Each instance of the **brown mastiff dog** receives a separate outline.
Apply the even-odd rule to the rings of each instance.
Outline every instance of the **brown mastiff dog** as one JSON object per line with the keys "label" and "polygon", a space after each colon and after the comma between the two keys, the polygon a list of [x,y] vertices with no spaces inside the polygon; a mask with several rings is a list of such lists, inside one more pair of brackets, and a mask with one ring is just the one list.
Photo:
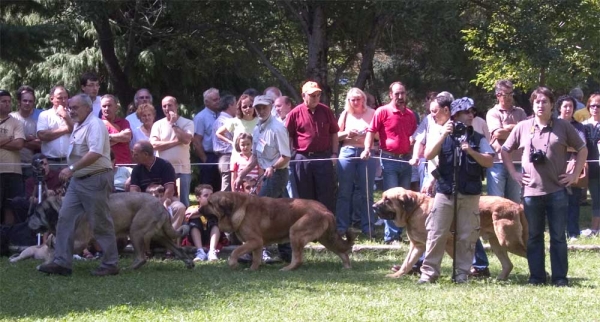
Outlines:
{"label": "brown mastiff dog", "polygon": [[[505,281],[512,270],[513,265],[508,256],[507,251],[522,257],[526,257],[526,242],[528,238],[528,231],[527,222],[522,207],[518,204],[502,197],[486,196],[481,196],[479,204],[480,210],[480,236],[488,240],[493,251],[501,263],[502,269],[497,278]],[[384,192],[381,200],[375,203],[374,208],[377,215],[383,219],[392,220],[400,227],[405,227],[410,243],[409,252],[398,272],[386,276],[396,278],[410,272],[411,268],[425,251],[427,238],[427,232],[425,222],[433,207],[433,199],[424,194],[399,188],[393,188]],[[452,257],[453,251],[453,236],[449,236],[446,248],[447,253]]]}
{"label": "brown mastiff dog", "polygon": [[[164,246],[185,263],[187,268],[194,268],[193,260],[172,240],[185,236],[189,230],[189,226],[184,225],[176,231],[171,224],[170,215],[158,199],[148,193],[132,192],[112,193],[108,201],[110,212],[113,222],[116,238],[129,236],[135,252],[135,258],[130,268],[137,269],[146,263],[145,251],[151,240],[155,241]],[[34,231],[47,230],[56,235],[56,227],[62,202],[61,196],[50,196],[38,205],[33,213],[28,219],[28,227]],[[74,254],[80,253],[86,247],[93,238],[93,232],[86,216],[84,214],[77,224],[74,240]]]}
{"label": "brown mastiff dog", "polygon": [[310,242],[317,240],[329,250],[337,254],[342,260],[344,268],[351,268],[348,254],[352,249],[354,237],[351,233],[346,233],[346,240],[342,239],[336,232],[336,222],[333,214],[322,204],[313,200],[261,197],[239,192],[217,192],[209,197],[207,205],[200,208],[201,214],[218,217],[218,225],[221,231],[235,233],[244,243],[233,251],[228,261],[230,267],[235,269],[238,265],[238,257],[246,253],[252,252],[253,260],[250,269],[254,270],[258,269],[261,261],[261,252],[263,245],[290,242],[292,250],[292,259],[290,264],[281,269],[285,271],[296,269],[302,264],[304,246]]}

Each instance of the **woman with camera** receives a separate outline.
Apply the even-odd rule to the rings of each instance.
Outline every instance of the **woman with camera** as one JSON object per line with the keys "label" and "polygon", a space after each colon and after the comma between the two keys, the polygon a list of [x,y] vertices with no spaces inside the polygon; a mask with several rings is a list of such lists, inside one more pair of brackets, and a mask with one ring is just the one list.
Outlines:
{"label": "woman with camera", "polygon": [[[529,237],[527,243],[527,256],[530,273],[528,283],[534,285],[546,284],[544,232],[547,217],[550,235],[551,283],[556,286],[568,286],[568,261],[566,237],[566,216],[568,205],[568,199],[566,188],[577,181],[582,170],[587,156],[586,145],[570,122],[552,117],[553,94],[548,88],[538,87],[532,94],[530,99],[533,107],[533,117],[517,124],[503,145],[501,152],[503,162],[513,179],[522,186],[524,210],[528,223]],[[522,173],[516,172],[510,152],[523,147],[522,164]],[[565,172],[569,155],[567,147],[573,147],[576,151],[575,170],[571,173]]]}
{"label": "woman with camera", "polygon": [[[373,205],[373,186],[377,159],[371,158],[365,160],[359,159],[364,147],[364,143],[367,129],[376,111],[366,106],[366,94],[358,88],[351,88],[347,93],[344,110],[341,114],[338,121],[339,130],[338,138],[341,142],[341,147],[339,157],[337,161],[337,175],[339,183],[336,210],[337,229],[340,234],[344,235],[351,224],[353,205],[358,205],[361,218],[361,232],[367,236],[372,236],[373,225],[375,220],[373,212],[369,205]],[[358,191],[354,194],[355,181]],[[358,196],[359,200],[353,200],[353,196]]]}

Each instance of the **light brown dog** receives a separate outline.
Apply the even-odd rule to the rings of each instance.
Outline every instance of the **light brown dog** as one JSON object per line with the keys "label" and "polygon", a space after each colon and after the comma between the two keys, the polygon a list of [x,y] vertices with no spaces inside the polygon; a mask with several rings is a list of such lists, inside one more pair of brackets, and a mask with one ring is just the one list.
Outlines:
{"label": "light brown dog", "polygon": [[[185,225],[176,230],[172,227],[169,213],[158,199],[147,193],[133,192],[111,193],[108,202],[109,208],[115,231],[116,238],[120,238],[129,236],[135,252],[135,258],[130,268],[136,269],[147,263],[144,251],[152,239],[162,245],[184,262],[187,268],[194,268],[193,260],[172,240],[188,235],[189,226]],[[50,196],[37,206],[34,212],[28,219],[28,227],[35,231],[45,229],[55,234],[62,201],[61,196]],[[80,253],[86,247],[93,238],[93,232],[88,220],[88,216],[83,215],[78,222],[74,238],[74,254]]]}
{"label": "light brown dog", "polygon": [[44,264],[45,263],[51,262],[53,253],[51,250],[54,246],[54,235],[50,234],[47,238],[45,243],[41,245],[37,245],[28,247],[19,254],[15,254],[9,258],[9,262],[14,263],[25,259],[32,258],[38,260],[44,260]]}
{"label": "light brown dog", "polygon": [[238,257],[246,253],[252,252],[253,260],[250,269],[257,270],[261,262],[261,252],[263,245],[290,242],[292,250],[292,260],[290,264],[281,269],[285,271],[295,269],[302,264],[304,247],[309,242],[317,240],[329,250],[337,254],[342,260],[344,268],[351,268],[348,254],[352,248],[354,237],[351,233],[346,233],[346,240],[342,239],[336,232],[336,224],[334,216],[325,206],[316,201],[300,199],[289,199],[262,197],[239,192],[217,192],[209,197],[207,205],[201,207],[200,212],[206,216],[215,216],[218,220],[218,224],[221,231],[235,233],[244,243],[233,251],[228,261],[230,267],[235,269],[238,265]]}
{"label": "light brown dog", "polygon": [[[481,196],[479,204],[480,212],[480,234],[484,239],[488,239],[491,247],[501,263],[502,269],[497,278],[501,280],[507,279],[514,266],[508,256],[507,251],[522,257],[526,257],[526,243],[528,236],[527,222],[523,210],[520,205],[502,197],[486,196]],[[433,207],[433,199],[424,194],[399,188],[392,188],[383,193],[381,200],[375,203],[374,208],[377,215],[383,219],[392,220],[400,227],[405,227],[410,243],[409,251],[400,269],[396,273],[387,275],[389,277],[397,278],[408,273],[425,250],[427,235],[425,222]],[[452,257],[453,251],[453,236],[449,236],[446,248],[447,253]]]}

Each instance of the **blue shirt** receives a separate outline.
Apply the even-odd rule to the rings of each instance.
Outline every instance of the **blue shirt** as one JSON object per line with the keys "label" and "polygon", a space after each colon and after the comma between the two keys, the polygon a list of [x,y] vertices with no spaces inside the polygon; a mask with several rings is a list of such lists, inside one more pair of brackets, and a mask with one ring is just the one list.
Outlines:
{"label": "blue shirt", "polygon": [[195,132],[194,133],[203,137],[202,144],[205,152],[213,152],[212,135],[213,137],[213,125],[219,114],[206,107],[204,107],[200,112],[195,115],[193,119]]}

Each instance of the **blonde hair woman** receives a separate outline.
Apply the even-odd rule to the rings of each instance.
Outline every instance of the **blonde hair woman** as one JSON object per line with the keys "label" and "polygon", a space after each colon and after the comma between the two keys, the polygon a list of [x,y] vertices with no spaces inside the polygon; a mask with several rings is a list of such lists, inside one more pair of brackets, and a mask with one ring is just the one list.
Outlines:
{"label": "blonde hair woman", "polygon": [[351,225],[352,213],[355,208],[359,211],[361,218],[361,231],[367,236],[372,236],[374,217],[373,211],[369,205],[373,205],[373,194],[372,190],[376,166],[378,159],[372,158],[363,161],[360,156],[364,149],[364,142],[366,135],[366,131],[376,111],[366,105],[366,94],[358,88],[351,88],[346,95],[344,110],[339,117],[338,123],[340,130],[338,134],[341,147],[337,164],[337,173],[339,184],[336,211],[337,229],[339,234],[344,234]]}

